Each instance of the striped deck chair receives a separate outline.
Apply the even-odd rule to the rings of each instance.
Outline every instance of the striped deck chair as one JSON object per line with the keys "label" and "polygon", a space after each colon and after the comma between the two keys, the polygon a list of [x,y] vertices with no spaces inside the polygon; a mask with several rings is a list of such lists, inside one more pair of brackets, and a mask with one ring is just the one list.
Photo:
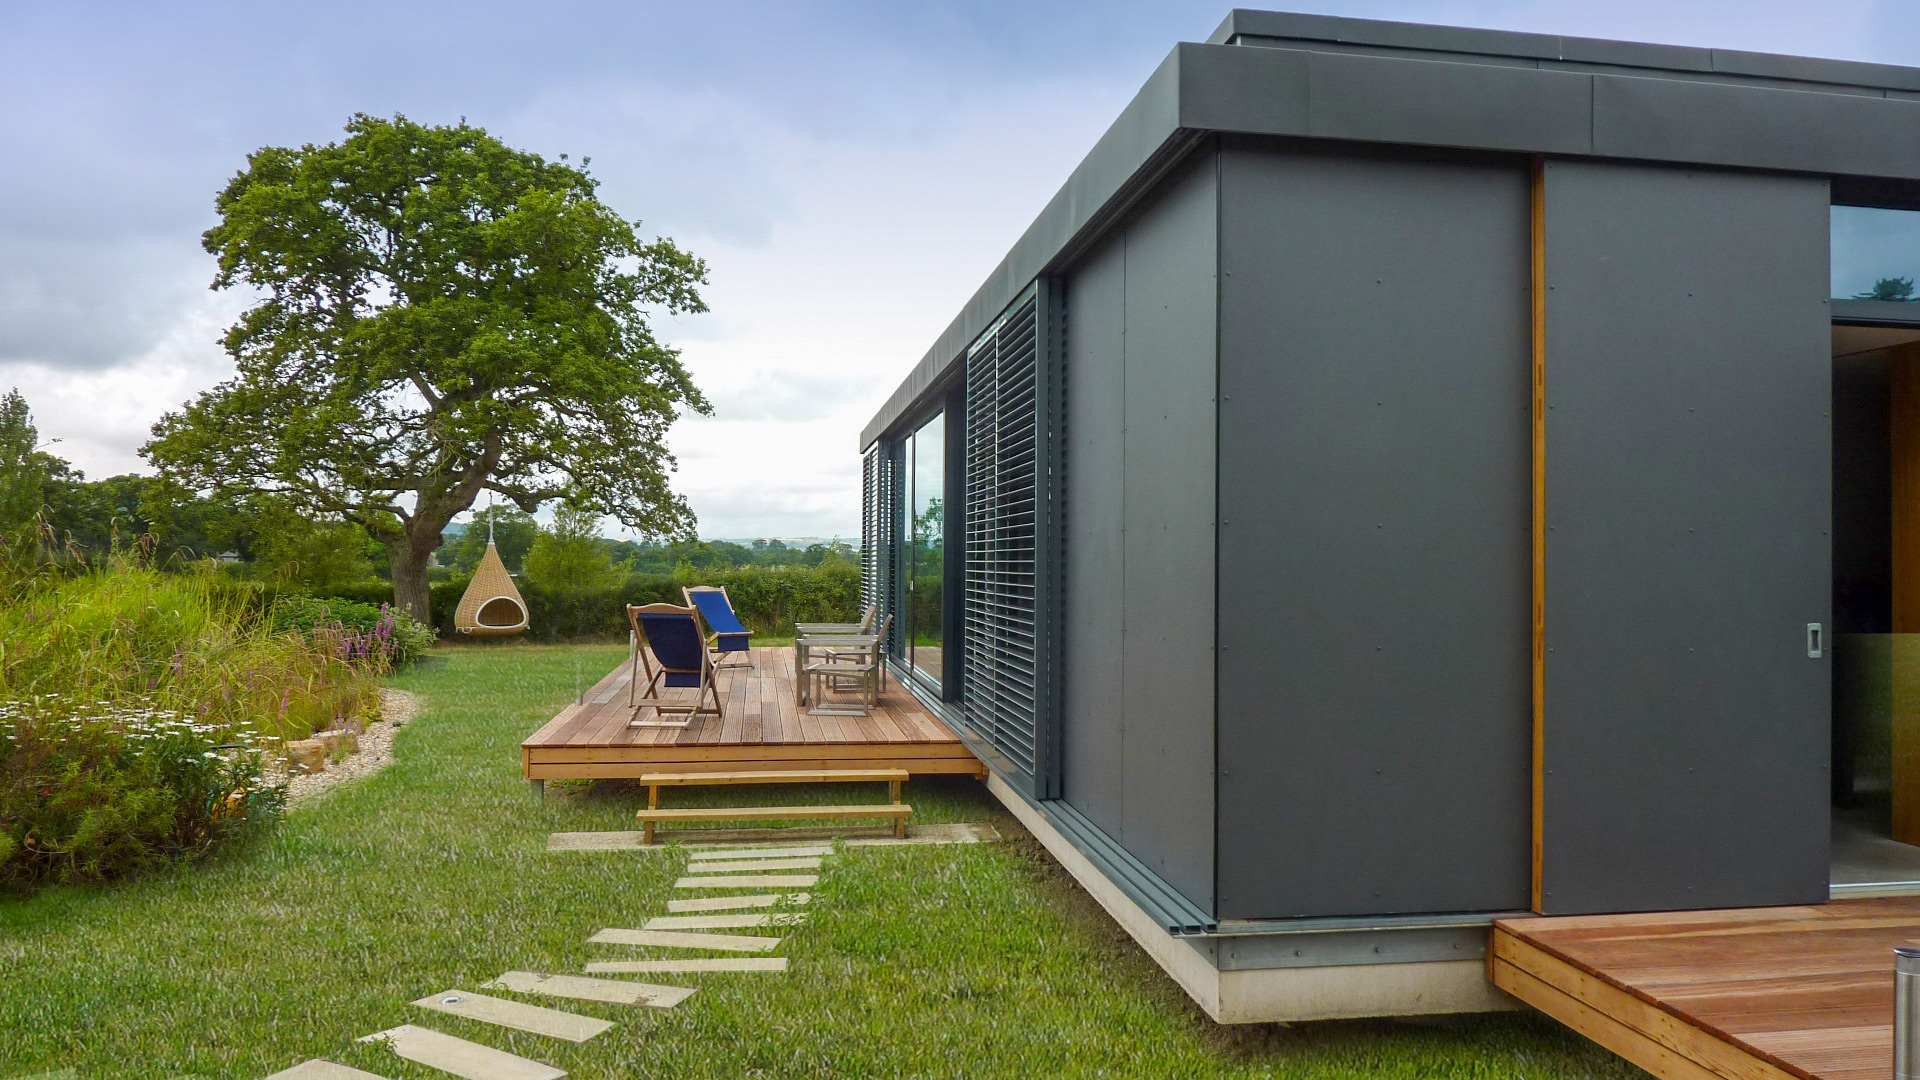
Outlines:
{"label": "striped deck chair", "polygon": [[740,620],[731,605],[724,586],[693,586],[682,588],[689,607],[696,607],[712,633],[707,636],[707,648],[721,658],[730,653],[743,653],[743,659],[730,663],[715,663],[719,667],[752,666],[750,632]]}
{"label": "striped deck chair", "polygon": [[[701,637],[698,613],[694,608],[664,604],[626,605],[632,631],[632,666],[628,701],[634,712],[628,726],[651,727],[686,727],[698,714],[720,715],[721,707],[714,665]],[[698,689],[692,704],[666,704],[658,696],[660,686]],[[651,702],[659,719],[639,722],[638,713]],[[643,664],[647,675],[644,693],[636,693]],[[685,714],[677,721],[665,720],[667,714]],[[712,708],[704,707],[711,696]]]}

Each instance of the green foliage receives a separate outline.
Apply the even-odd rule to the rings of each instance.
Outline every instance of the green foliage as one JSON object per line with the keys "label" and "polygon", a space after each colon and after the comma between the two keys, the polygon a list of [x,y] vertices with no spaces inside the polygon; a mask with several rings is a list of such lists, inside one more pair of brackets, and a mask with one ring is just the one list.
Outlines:
{"label": "green foliage", "polygon": [[663,544],[608,540],[607,544],[614,559],[637,572],[670,574],[683,565],[688,571],[705,573],[749,566],[816,566],[829,561],[857,561],[857,550],[844,542],[816,543],[803,548],[791,548],[779,540],[755,541],[753,548],[726,541],[685,541]]}
{"label": "green foliage", "polygon": [[585,170],[512,149],[480,129],[355,115],[342,143],[259,149],[216,200],[220,219],[203,243],[220,260],[215,288],[246,287],[261,297],[225,335],[239,374],[158,423],[144,451],[164,474],[196,490],[235,488],[269,493],[306,514],[352,521],[388,547],[400,607],[425,616],[427,556],[442,543],[442,528],[485,488],[499,492],[528,512],[564,493],[653,537],[689,533],[692,513],[670,487],[665,433],[682,408],[711,411],[672,349],[654,338],[648,311],[701,312],[705,264],[665,239],[642,242],[632,224],[603,204]]}
{"label": "green foliage", "polygon": [[0,610],[0,701],[59,701],[76,708],[149,708],[193,717],[195,722],[227,731],[252,730],[266,737],[295,739],[361,715],[374,697],[377,665],[349,662],[326,645],[272,629],[261,591],[207,572],[165,573],[120,562],[71,576],[50,572],[10,579]]}
{"label": "green foliage", "polygon": [[552,527],[541,530],[533,542],[525,563],[526,583],[556,595],[600,593],[615,588],[626,575],[614,567],[610,554],[598,535],[598,515],[588,510],[563,503],[556,510]]}
{"label": "green foliage", "polygon": [[251,547],[254,574],[259,579],[324,595],[346,586],[363,583],[375,578],[374,559],[382,550],[360,527],[350,522],[315,520],[282,505],[271,505],[255,514],[254,537]]}
{"label": "green foliage", "polygon": [[472,572],[484,554],[489,537],[488,518],[492,519],[495,544],[502,562],[511,573],[518,574],[523,570],[526,557],[541,529],[532,515],[511,506],[497,506],[484,513],[476,512],[457,538],[442,546],[435,554],[441,564],[466,573]]}
{"label": "green foliage", "polygon": [[262,752],[251,732],[221,734],[221,729],[163,709],[94,706],[75,710],[54,697],[27,703],[0,703],[0,806],[0,887],[13,892],[54,883],[88,884],[203,855],[221,843],[258,830],[275,819],[284,803],[285,788],[267,781],[261,771]]}
{"label": "green foliage", "polygon": [[[550,592],[526,581],[519,584],[528,608],[530,627],[526,637],[543,641],[567,641],[596,638],[624,638],[628,631],[625,604],[667,603],[684,604],[683,585],[723,585],[743,622],[758,635],[790,637],[795,622],[836,622],[857,620],[860,612],[858,567],[838,559],[812,567],[750,567],[680,576],[632,572],[618,583],[601,590]],[[443,641],[457,640],[451,615],[470,578],[463,575],[432,585],[436,626]],[[391,600],[390,587],[380,582],[344,592],[354,600],[377,606]]]}
{"label": "green foliage", "polygon": [[376,654],[389,665],[400,666],[420,658],[438,638],[435,630],[392,608],[387,602],[376,605],[338,597],[288,596],[279,598],[272,607],[272,626],[278,631],[296,631],[333,648],[335,652],[348,657]]}
{"label": "green foliage", "polygon": [[1915,296],[1915,280],[1909,277],[1891,277],[1878,279],[1870,290],[1855,295],[1853,299],[1905,302],[1915,301],[1920,298]]}
{"label": "green foliage", "polygon": [[0,397],[0,537],[15,544],[30,543],[33,523],[44,507],[49,493],[56,483],[71,475],[65,462],[39,449],[39,438],[27,403],[16,389]]}

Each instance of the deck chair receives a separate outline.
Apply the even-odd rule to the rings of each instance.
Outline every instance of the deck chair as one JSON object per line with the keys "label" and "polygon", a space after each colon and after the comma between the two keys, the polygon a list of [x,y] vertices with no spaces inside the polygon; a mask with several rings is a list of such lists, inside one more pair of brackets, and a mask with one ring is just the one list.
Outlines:
{"label": "deck chair", "polygon": [[795,630],[796,636],[846,634],[865,634],[870,632],[878,615],[877,605],[868,604],[859,623],[797,623]]}
{"label": "deck chair", "polygon": [[[632,667],[629,689],[629,703],[635,718],[651,699],[659,720],[647,721],[629,720],[629,726],[654,727],[685,727],[701,714],[720,715],[721,709],[715,669],[700,632],[699,618],[696,609],[668,604],[626,605],[632,632]],[[658,694],[660,686],[698,688],[692,705],[663,703]],[[644,693],[636,693],[643,664],[647,677]],[[669,714],[686,714],[676,722],[663,719]],[[712,708],[704,707],[711,696]]]}
{"label": "deck chair", "polygon": [[721,656],[731,653],[745,654],[742,660],[723,664],[715,662],[717,667],[734,667],[751,666],[751,634],[738,617],[731,605],[724,586],[691,586],[682,589],[689,607],[696,608],[712,633],[707,636],[706,645],[710,651]]}

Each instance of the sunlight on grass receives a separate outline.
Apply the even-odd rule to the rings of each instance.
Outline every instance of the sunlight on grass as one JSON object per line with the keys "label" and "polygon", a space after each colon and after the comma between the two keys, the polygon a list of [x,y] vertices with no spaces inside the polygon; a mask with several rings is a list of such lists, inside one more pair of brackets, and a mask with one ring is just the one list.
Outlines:
{"label": "sunlight on grass", "polygon": [[794,961],[789,973],[686,976],[701,992],[673,1011],[547,1000],[539,1002],[620,1021],[608,1034],[578,1046],[410,1008],[408,1000],[455,987],[470,989],[508,969],[578,972],[592,960],[672,955],[670,951],[587,945],[589,933],[663,914],[683,852],[546,852],[549,831],[628,828],[645,794],[625,784],[558,792],[536,809],[519,774],[519,741],[575,694],[576,664],[589,686],[624,656],[622,647],[527,646],[443,648],[393,683],[425,697],[424,713],[398,734],[395,765],[294,811],[276,835],[231,858],[108,890],[56,890],[0,909],[0,1078],[74,1067],[82,1078],[256,1078],[319,1055],[398,1079],[443,1077],[353,1039],[401,1023],[418,1023],[552,1063],[580,1078],[1198,1076],[1570,1077],[1638,1075],[1628,1066],[1545,1020],[1526,1016],[1221,1028],[1206,1019],[971,779],[945,778],[907,786],[919,821],[991,821],[1008,844],[848,849],[829,861],[804,923],[779,950]]}

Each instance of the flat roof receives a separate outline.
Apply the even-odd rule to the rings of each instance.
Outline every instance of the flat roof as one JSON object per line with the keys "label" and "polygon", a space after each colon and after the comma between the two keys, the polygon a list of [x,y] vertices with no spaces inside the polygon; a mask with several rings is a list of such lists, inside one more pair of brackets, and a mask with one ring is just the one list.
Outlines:
{"label": "flat roof", "polygon": [[1215,132],[1795,172],[1849,178],[1881,198],[1920,202],[1920,68],[1824,59],[1264,11],[1233,10],[1206,44],[1180,43],[1173,50],[859,436],[863,452],[944,383],[966,348],[1038,275],[1065,269],[1185,154]]}

